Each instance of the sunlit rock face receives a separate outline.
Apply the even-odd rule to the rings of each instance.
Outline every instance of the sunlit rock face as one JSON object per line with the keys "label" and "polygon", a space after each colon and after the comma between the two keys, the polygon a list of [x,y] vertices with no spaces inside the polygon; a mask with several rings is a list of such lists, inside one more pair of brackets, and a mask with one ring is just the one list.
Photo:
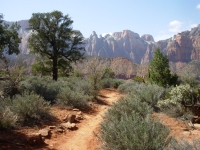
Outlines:
{"label": "sunlit rock face", "polygon": [[[192,28],[191,31],[186,31],[179,33],[168,39],[155,42],[153,36],[149,34],[145,34],[141,36],[138,34],[129,30],[124,30],[121,32],[115,32],[111,34],[108,34],[104,36],[100,35],[98,37],[97,32],[93,31],[89,38],[85,38],[84,42],[85,44],[85,51],[87,55],[91,56],[114,57],[124,57],[130,60],[139,64],[148,64],[153,57],[154,52],[156,48],[160,48],[160,49],[164,54],[168,55],[169,60],[173,62],[189,62],[193,60],[200,60],[200,24],[199,26]],[[28,39],[31,35],[31,32],[27,29],[29,26],[28,20],[22,20],[17,22],[21,27],[19,31],[19,35],[22,39],[20,44],[21,54],[29,54],[28,43]],[[10,24],[13,22],[5,22]]]}
{"label": "sunlit rock face", "polygon": [[112,35],[108,34],[103,37],[101,36],[98,37],[96,33],[93,30],[93,32],[89,38],[85,39],[86,48],[86,53],[91,56],[98,55],[96,56],[111,57],[124,57],[129,59],[134,62],[140,63],[142,58],[144,55],[149,44],[150,43],[155,41],[151,35],[145,35],[141,37],[139,36],[140,35],[129,30],[124,30],[121,32],[114,32]]}
{"label": "sunlit rock face", "polygon": [[141,61],[141,63],[148,63],[153,57],[153,53],[155,49],[155,48],[159,47],[163,53],[167,55],[170,61],[175,62],[189,62],[193,60],[199,60],[200,58],[200,25],[196,27],[191,29],[191,31],[186,31],[179,33],[175,35],[171,38],[169,39],[156,42],[151,45],[148,46],[146,52]]}

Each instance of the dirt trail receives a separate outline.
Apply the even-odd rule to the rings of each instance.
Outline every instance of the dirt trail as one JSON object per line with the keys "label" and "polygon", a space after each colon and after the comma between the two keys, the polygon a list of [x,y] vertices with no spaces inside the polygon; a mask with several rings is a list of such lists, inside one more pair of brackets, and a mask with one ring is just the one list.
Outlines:
{"label": "dirt trail", "polygon": [[102,100],[103,105],[98,105],[94,114],[85,114],[84,116],[84,120],[79,124],[78,129],[79,130],[69,132],[55,140],[49,140],[45,141],[49,146],[49,148],[57,150],[96,150],[100,149],[101,142],[99,140],[94,134],[95,133],[93,132],[98,133],[98,129],[100,124],[102,120],[102,117],[107,110],[113,102],[117,101],[122,95],[117,92],[116,90],[112,89],[105,89],[100,91],[100,96]]}

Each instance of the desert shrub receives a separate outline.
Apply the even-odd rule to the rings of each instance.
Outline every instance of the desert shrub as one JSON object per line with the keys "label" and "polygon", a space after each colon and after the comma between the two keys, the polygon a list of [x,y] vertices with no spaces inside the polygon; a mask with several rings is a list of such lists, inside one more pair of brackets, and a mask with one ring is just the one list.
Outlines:
{"label": "desert shrub", "polygon": [[122,93],[128,94],[133,91],[134,87],[138,85],[138,83],[133,81],[128,81],[124,83],[120,85],[119,84],[118,91]]}
{"label": "desert shrub", "polygon": [[83,93],[85,92],[81,91],[74,91],[68,87],[64,87],[66,88],[62,88],[61,92],[59,93],[57,97],[58,99],[57,104],[58,104],[63,107],[70,107],[74,108],[83,109],[89,108],[88,101],[89,99],[90,101],[91,97]]}
{"label": "desert shrub", "polygon": [[153,107],[157,105],[158,100],[160,100],[164,94],[165,92],[165,88],[159,86],[154,84],[138,84],[134,86],[130,94],[133,95],[137,95],[141,100],[142,101],[146,102],[147,103]]}
{"label": "desert shrub", "polygon": [[93,100],[97,100],[97,96],[100,89],[102,88],[100,82],[104,74],[104,69],[103,71],[99,65],[100,61],[99,63],[100,60],[96,58],[88,64],[89,71],[90,73],[88,77],[90,86],[91,88],[93,99]]}
{"label": "desert shrub", "polygon": [[69,78],[66,80],[67,84],[67,85],[71,90],[76,92],[79,93],[80,91],[85,95],[87,95],[91,97],[91,100],[93,95],[93,90],[91,86],[90,82],[88,78],[84,78],[72,77],[74,78]]}
{"label": "desert shrub", "polygon": [[84,77],[84,73],[79,70],[74,70],[73,75],[72,73],[71,77],[78,77],[83,78]]}
{"label": "desert shrub", "polygon": [[66,83],[61,81],[57,81],[57,82],[48,77],[29,77],[29,78],[25,80],[20,83],[20,92],[27,91],[33,92],[43,97],[45,100],[53,102],[56,98],[57,95],[62,87],[66,86]]}
{"label": "desert shrub", "polygon": [[145,83],[145,82],[144,78],[137,76],[132,79],[132,80],[140,83]]}
{"label": "desert shrub", "polygon": [[182,79],[184,83],[184,84],[188,84],[191,86],[189,87],[195,88],[199,85],[199,81],[194,78],[196,77],[189,76],[186,76],[182,77]]}
{"label": "desert shrub", "polygon": [[18,119],[18,116],[11,111],[9,106],[2,106],[4,107],[0,107],[0,129],[6,129],[12,127],[14,127],[15,126]]}
{"label": "desert shrub", "polygon": [[170,142],[171,138],[167,139],[169,132],[167,128],[160,123],[155,120],[152,120],[150,115],[152,111],[151,107],[147,103],[143,102],[137,97],[133,98],[126,98],[128,99],[123,98],[116,103],[111,109],[109,109],[104,118],[104,120],[101,124],[100,130],[101,134],[100,137],[104,143],[103,148],[107,150],[114,150],[112,149],[119,150],[130,149],[145,150],[164,149]]}
{"label": "desert shrub", "polygon": [[165,108],[161,107],[161,111],[168,115],[169,116],[174,117],[172,118],[177,118],[181,117],[186,113],[185,110],[184,110],[182,105],[181,104],[178,104],[174,105],[170,105],[167,107],[163,107]]}
{"label": "desert shrub", "polygon": [[152,113],[152,109],[147,103],[143,102],[141,102],[141,100],[137,97],[132,97],[134,96],[126,98],[123,97],[119,99],[117,103],[114,104],[116,105],[113,105],[111,109],[108,110],[108,114],[110,114],[109,118],[110,117],[116,118],[120,119],[121,115],[125,113],[126,114],[131,114],[132,112],[133,111],[137,113],[142,117],[146,117],[148,114]]}
{"label": "desert shrub", "polygon": [[139,83],[132,81],[133,82],[129,82],[122,84],[118,87],[118,91],[124,93],[132,95],[137,95],[141,100],[146,102],[150,105],[154,107],[156,105],[157,105],[158,100],[163,96],[165,92],[165,88],[158,86],[154,84],[149,84]]}
{"label": "desert shrub", "polygon": [[21,58],[2,57],[0,60],[0,91],[3,91],[3,95],[7,97],[8,96],[12,97],[16,94],[19,93],[19,82],[23,80],[26,69],[24,62],[21,62],[23,61],[19,59]]}
{"label": "desert shrub", "polygon": [[12,103],[13,103],[10,107],[13,112],[18,116],[20,121],[22,122],[31,121],[32,119],[36,119],[38,120],[43,119],[49,116],[50,105],[48,101],[47,103],[43,98],[36,94],[32,92],[31,93],[27,92],[25,92],[21,95],[16,95],[14,99],[12,99]]}
{"label": "desert shrub", "polygon": [[102,88],[118,88],[119,86],[120,85],[124,83],[124,80],[120,79],[106,78],[102,79],[101,82]]}
{"label": "desert shrub", "polygon": [[180,85],[173,88],[172,89],[169,93],[170,95],[170,99],[162,100],[158,102],[158,106],[162,108],[170,107],[170,105],[177,106],[175,105],[180,104],[181,101],[184,101],[186,103],[191,102],[191,101],[190,97],[191,99],[190,85],[188,84],[184,85]]}
{"label": "desert shrub", "polygon": [[115,74],[111,68],[106,68],[102,71],[104,72],[102,76],[102,79],[107,78],[114,78],[115,76]]}

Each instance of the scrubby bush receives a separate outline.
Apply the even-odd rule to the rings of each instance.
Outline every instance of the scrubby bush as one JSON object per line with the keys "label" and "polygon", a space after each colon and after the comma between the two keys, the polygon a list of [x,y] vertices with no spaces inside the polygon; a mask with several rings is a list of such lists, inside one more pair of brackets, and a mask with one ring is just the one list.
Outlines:
{"label": "scrubby bush", "polygon": [[108,110],[108,114],[110,114],[109,118],[110,117],[111,117],[115,118],[120,119],[121,115],[125,113],[126,114],[131,114],[132,112],[133,111],[140,115],[140,116],[144,118],[145,117],[149,114],[153,113],[152,112],[152,109],[147,103],[143,102],[140,101],[142,100],[137,97],[131,96],[132,97],[125,98],[123,97],[119,99],[117,103],[114,104],[116,105],[113,105],[111,109]]}
{"label": "scrubby bush", "polygon": [[105,68],[103,71],[102,79],[107,78],[114,78],[115,76],[115,74],[111,68]]}
{"label": "scrubby bush", "polygon": [[20,95],[16,95],[16,96],[13,100],[12,98],[12,103],[13,103],[10,107],[12,111],[13,112],[18,116],[20,121],[23,122],[28,122],[32,120],[32,119],[36,119],[39,120],[45,118],[49,116],[50,105],[48,101],[47,103],[43,98],[38,95],[34,93],[25,92],[24,94]]}
{"label": "scrubby bush", "polygon": [[66,86],[66,83],[61,81],[57,81],[57,82],[53,80],[49,77],[38,77],[32,76],[34,77],[29,77],[29,78],[25,80],[20,83],[20,92],[27,91],[33,92],[43,97],[45,100],[53,102],[56,98],[57,95],[62,87]]}
{"label": "scrubby bush", "polygon": [[100,138],[104,141],[103,149],[110,150],[116,149],[114,150],[130,149],[145,150],[164,149],[170,142],[171,138],[168,138],[169,130],[164,126],[160,123],[155,120],[152,120],[151,116],[152,110],[150,106],[136,97],[134,98],[126,98],[128,99],[123,98],[120,100],[110,109],[108,111],[104,118],[104,121],[101,126],[100,130],[101,134]]}
{"label": "scrubby bush", "polygon": [[98,93],[101,88],[102,88],[100,82],[104,74],[104,72],[99,65],[99,59],[96,58],[88,64],[89,72],[90,72],[89,76],[88,76],[91,89],[93,95],[92,95],[94,100],[98,99],[97,98]]}
{"label": "scrubby bush", "polygon": [[128,82],[123,84],[118,87],[118,91],[124,93],[132,95],[137,95],[142,101],[146,102],[153,107],[156,105],[157,105],[158,100],[164,95],[165,91],[165,89],[154,84],[149,84],[139,83],[132,81],[133,82]]}
{"label": "scrubby bush", "polygon": [[83,78],[84,77],[84,73],[79,70],[74,70],[73,75],[72,73],[71,77],[76,77]]}
{"label": "scrubby bush", "polygon": [[102,88],[118,88],[119,86],[120,85],[124,83],[124,80],[120,79],[106,78],[102,79],[101,82]]}
{"label": "scrubby bush", "polygon": [[83,93],[85,92],[81,91],[74,91],[68,87],[66,87],[61,90],[61,91],[58,95],[58,100],[57,102],[60,106],[65,107],[69,107],[73,108],[84,109],[89,108],[88,101],[89,99],[90,101],[91,97]]}
{"label": "scrubby bush", "polygon": [[187,103],[191,101],[190,97],[191,99],[190,85],[188,84],[184,85],[180,85],[173,88],[172,89],[169,93],[170,95],[170,99],[162,100],[158,102],[158,106],[161,107],[165,108],[166,107],[170,107],[170,105],[177,106],[175,105],[180,104],[181,101],[185,101],[183,102]]}
{"label": "scrubby bush", "polygon": [[132,80],[140,83],[145,83],[145,82],[144,78],[137,76],[132,79]]}
{"label": "scrubby bush", "polygon": [[138,85],[138,83],[133,81],[128,81],[122,84],[118,87],[118,91],[122,93],[128,94],[133,91],[134,87]]}
{"label": "scrubby bush", "polygon": [[158,100],[160,100],[164,94],[165,90],[163,87],[159,87],[158,85],[152,84],[138,84],[136,85],[135,85],[131,93],[129,94],[134,95],[140,96],[138,97],[140,98],[142,102],[143,101],[147,103],[153,107],[157,105]]}
{"label": "scrubby bush", "polygon": [[10,106],[4,106],[2,107],[1,105],[0,110],[0,129],[6,129],[12,127],[14,127],[15,126],[18,119],[18,116],[11,111],[9,107]]}

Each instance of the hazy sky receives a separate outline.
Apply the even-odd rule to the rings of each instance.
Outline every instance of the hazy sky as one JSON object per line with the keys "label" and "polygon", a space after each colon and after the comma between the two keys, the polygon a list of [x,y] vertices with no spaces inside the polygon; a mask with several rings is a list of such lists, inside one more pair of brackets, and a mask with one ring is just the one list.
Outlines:
{"label": "hazy sky", "polygon": [[200,23],[200,0],[1,0],[0,5],[0,13],[3,13],[5,20],[10,21],[16,21],[28,19],[32,16],[32,13],[42,12],[50,12],[54,10],[60,10],[64,15],[68,14],[74,22],[73,24],[73,28],[81,31],[84,37],[89,37],[92,31],[96,31],[98,35],[107,33],[120,32],[127,29],[137,33],[141,36],[144,34],[150,34],[154,36],[155,41],[168,38],[181,31],[189,30],[193,27]]}

